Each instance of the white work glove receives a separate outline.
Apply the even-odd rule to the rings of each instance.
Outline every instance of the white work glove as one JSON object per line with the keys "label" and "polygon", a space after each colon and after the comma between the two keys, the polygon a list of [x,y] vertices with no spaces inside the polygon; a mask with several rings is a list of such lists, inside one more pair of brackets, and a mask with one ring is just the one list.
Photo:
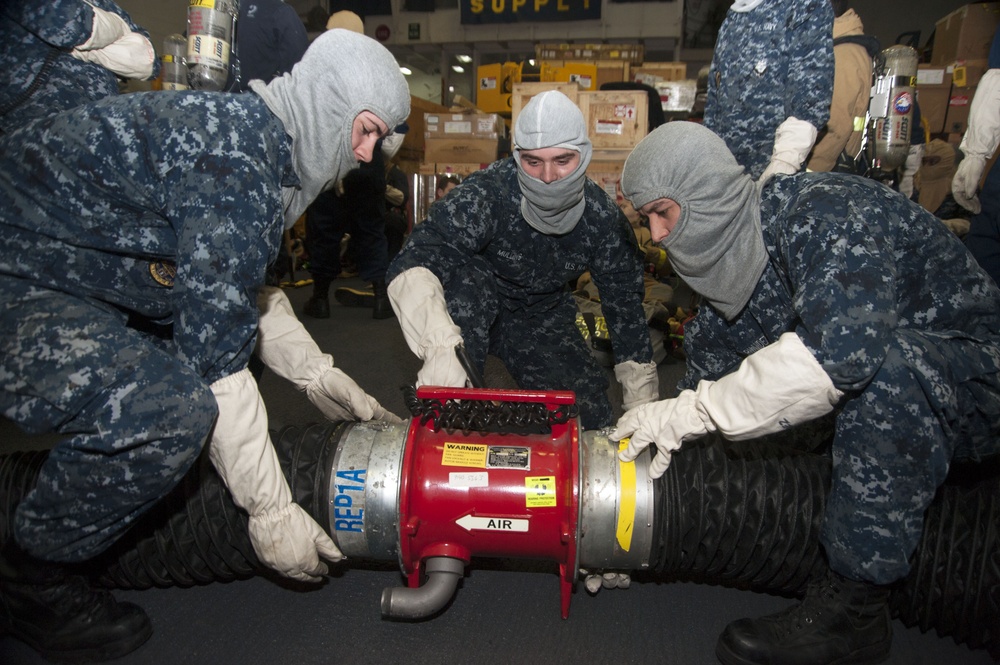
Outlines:
{"label": "white work glove", "polygon": [[899,191],[909,199],[912,199],[914,190],[914,177],[921,166],[925,150],[925,144],[923,144],[909,146],[908,154],[903,167],[899,185]]}
{"label": "white work glove", "polygon": [[981,78],[970,108],[967,130],[959,147],[965,155],[958,167],[952,182],[952,193],[957,202],[963,207],[975,214],[981,213],[981,205],[977,195],[978,186],[987,162],[1000,144],[1000,69],[990,69]]}
{"label": "white work glove", "polygon": [[957,203],[974,214],[979,214],[981,210],[981,204],[977,194],[978,188],[987,160],[979,155],[973,154],[966,154],[960,163],[953,178],[952,185],[952,193]]}
{"label": "white work glove", "polygon": [[266,366],[280,376],[292,382],[330,420],[343,420],[360,421],[379,420],[391,423],[402,423],[402,419],[382,407],[376,399],[366,393],[344,372],[334,367],[334,358],[329,354],[324,354],[296,316],[287,297],[281,289],[274,287],[262,287],[258,294],[259,314],[257,352]]}
{"label": "white work glove", "polygon": [[810,123],[790,116],[776,128],[771,160],[758,181],[762,185],[777,173],[786,174],[794,174],[801,169],[817,138],[817,128]]}
{"label": "white work glove", "polygon": [[657,366],[653,362],[642,364],[635,361],[626,361],[615,365],[614,370],[615,375],[623,390],[623,407],[627,411],[644,404],[658,400],[659,392]]}
{"label": "white work glove", "polygon": [[142,80],[147,79],[152,75],[155,53],[152,45],[146,37],[138,33],[132,32],[110,45],[103,48],[83,51],[73,51],[72,55],[78,59],[94,63],[104,67],[122,78]]}
{"label": "white work glove", "polygon": [[678,450],[684,441],[717,431],[730,441],[751,439],[820,417],[830,412],[843,394],[834,387],[829,377],[795,333],[785,333],[774,343],[747,357],[736,371],[716,381],[701,381],[695,390],[684,390],[675,398],[643,405],[623,415],[608,438],[619,441],[630,436],[628,447],[619,454],[622,461],[632,461],[651,443],[656,443],[657,453],[650,465],[649,473],[652,478],[659,478],[668,468],[672,451]]}
{"label": "white work glove", "polygon": [[424,385],[452,387],[465,387],[468,377],[455,352],[455,347],[462,342],[461,331],[448,314],[443,288],[438,278],[429,270],[423,267],[415,267],[402,272],[387,286],[387,293],[401,327],[405,339],[412,352],[424,361],[416,382],[417,387]]}
{"label": "white work glove", "polygon": [[130,27],[118,14],[93,7],[94,17],[91,35],[85,42],[71,51],[71,55],[80,60],[103,66],[119,76],[132,79],[148,79],[152,74],[155,58],[155,51],[148,38],[139,33],[132,32]]}
{"label": "white work glove", "polygon": [[87,40],[76,47],[75,51],[86,51],[103,48],[115,42],[131,32],[131,28],[120,15],[91,5],[93,17],[90,35]]}
{"label": "white work glove", "polygon": [[266,412],[255,381],[248,369],[244,370],[218,380],[210,386],[220,409],[209,448],[209,457],[237,505],[249,513],[249,536],[258,558],[269,567],[287,577],[302,581],[316,581],[328,572],[327,566],[319,557],[338,562],[344,557],[332,540],[304,510],[292,501],[290,488],[281,470],[278,458],[269,438]]}

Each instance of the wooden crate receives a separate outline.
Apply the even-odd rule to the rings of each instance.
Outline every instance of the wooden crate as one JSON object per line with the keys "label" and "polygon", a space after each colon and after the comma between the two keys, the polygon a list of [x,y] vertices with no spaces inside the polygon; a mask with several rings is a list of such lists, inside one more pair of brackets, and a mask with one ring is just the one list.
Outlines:
{"label": "wooden crate", "polygon": [[644,59],[644,46],[640,44],[579,44],[557,43],[541,43],[536,45],[536,59],[541,60],[578,60],[589,61],[602,60],[616,60],[628,62],[632,64],[641,64]]}
{"label": "wooden crate", "polygon": [[578,97],[581,88],[575,83],[543,82],[523,82],[514,84],[511,100],[511,129],[515,126],[517,116],[532,97],[542,92],[556,90],[561,92],[571,99],[574,103],[578,103]]}
{"label": "wooden crate", "polygon": [[611,82],[621,82],[630,81],[630,69],[631,65],[628,61],[606,60],[597,60],[586,63],[581,63],[577,61],[558,60],[544,61],[541,66],[547,66],[555,68],[562,68],[569,65],[580,64],[589,64],[596,67],[596,76],[592,90],[600,90],[603,84]]}
{"label": "wooden crate", "polygon": [[630,151],[648,133],[648,107],[649,99],[647,93],[642,91],[595,91],[597,92],[579,92],[578,103],[588,126],[588,135],[592,143],[596,160],[598,151]]}

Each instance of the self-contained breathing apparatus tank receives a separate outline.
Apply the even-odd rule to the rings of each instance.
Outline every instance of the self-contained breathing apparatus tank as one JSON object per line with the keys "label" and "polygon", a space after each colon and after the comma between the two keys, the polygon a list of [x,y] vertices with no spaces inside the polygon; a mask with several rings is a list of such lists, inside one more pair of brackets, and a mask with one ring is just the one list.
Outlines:
{"label": "self-contained breathing apparatus tank", "polygon": [[875,58],[874,81],[869,111],[873,129],[874,155],[872,166],[884,172],[892,172],[904,166],[910,147],[913,121],[918,57],[916,50],[909,46],[897,44],[881,51]]}
{"label": "self-contained breathing apparatus tank", "polygon": [[190,0],[187,17],[188,36],[187,47],[188,79],[191,88],[197,90],[211,90],[220,91],[225,88],[230,72],[230,63],[236,31],[236,24],[239,11],[239,0]]}
{"label": "self-contained breathing apparatus tank", "polygon": [[189,88],[188,81],[188,69],[186,60],[187,42],[181,34],[172,34],[165,38],[163,44],[163,52],[161,58],[161,81],[163,90],[185,90]]}

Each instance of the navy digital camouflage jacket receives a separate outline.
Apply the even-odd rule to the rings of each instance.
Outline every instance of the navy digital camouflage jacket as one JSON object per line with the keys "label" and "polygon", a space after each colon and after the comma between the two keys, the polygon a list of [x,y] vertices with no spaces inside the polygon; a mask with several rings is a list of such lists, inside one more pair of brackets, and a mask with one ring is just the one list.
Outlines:
{"label": "navy digital camouflage jacket", "polygon": [[744,13],[729,11],[720,29],[709,73],[703,124],[723,138],[736,159],[755,180],[760,176],[770,161],[776,128],[790,116],[810,123],[820,132],[828,122],[834,80],[833,31],[833,13],[829,0],[768,0],[752,10]]}
{"label": "navy digital camouflage jacket", "polygon": [[1000,368],[1000,292],[953,233],[926,210],[874,180],[840,174],[804,173],[793,176],[776,176],[763,190],[760,216],[770,260],[746,308],[730,323],[709,306],[703,307],[684,332],[688,371],[679,387],[692,389],[700,379],[715,380],[733,371],[746,356],[777,340],[783,332],[796,331],[838,388],[848,394],[863,390],[882,364],[891,342],[903,329],[917,331],[928,340],[958,338],[983,341],[980,351],[947,359],[955,376],[975,376],[986,368]]}
{"label": "navy digital camouflage jacket", "polygon": [[549,236],[536,231],[524,219],[520,209],[521,195],[514,158],[507,158],[467,177],[458,188],[431,206],[426,220],[416,226],[406,245],[390,265],[387,282],[408,268],[422,266],[432,271],[445,286],[460,274],[473,255],[485,257],[495,273],[498,294],[507,310],[546,311],[562,298],[568,298],[567,284],[589,269],[600,294],[617,362],[632,360],[642,363],[652,362],[652,348],[642,306],[644,288],[640,257],[632,228],[614,201],[589,178],[585,184],[585,212],[574,230],[562,236]]}
{"label": "navy digital camouflage jacket", "polygon": [[290,141],[280,121],[256,94],[238,95],[211,92],[163,91],[116,96],[44,119],[0,138],[0,278],[17,278],[119,309],[126,315],[170,327],[177,356],[210,383],[245,367],[255,341],[258,318],[256,291],[264,281],[266,265],[275,258],[283,228],[282,186],[298,184],[291,164]]}

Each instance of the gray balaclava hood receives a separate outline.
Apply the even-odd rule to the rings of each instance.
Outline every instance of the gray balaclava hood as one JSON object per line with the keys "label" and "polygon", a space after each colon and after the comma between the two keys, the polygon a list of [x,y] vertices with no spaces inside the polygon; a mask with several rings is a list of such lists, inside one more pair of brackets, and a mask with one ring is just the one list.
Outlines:
{"label": "gray balaclava hood", "polygon": [[299,188],[284,187],[285,228],[290,228],[318,194],[330,187],[358,164],[351,145],[353,121],[363,110],[373,113],[391,129],[407,119],[410,108],[410,95],[407,83],[396,61],[387,49],[371,38],[342,29],[325,31],[315,39],[292,71],[266,84],[259,80],[250,81],[249,87],[261,97],[272,112],[279,117],[292,141],[292,158],[295,171],[301,181]]}
{"label": "gray balaclava hood", "polygon": [[[592,145],[587,135],[586,123],[580,110],[567,96],[557,91],[547,91],[532,97],[518,116],[514,130],[514,157],[518,166],[518,180],[522,192],[521,211],[529,225],[546,235],[561,235],[572,231],[581,218],[584,210],[584,188],[587,168],[592,157]],[[580,153],[580,160],[576,169],[565,177],[547,184],[541,180],[526,174],[521,166],[521,152],[553,147],[571,149]]]}
{"label": "gray balaclava hood", "polygon": [[690,287],[702,295],[728,320],[733,320],[748,302],[768,261],[760,224],[760,189],[737,162],[722,139],[700,124],[676,121],[661,125],[640,142],[625,162],[621,183],[624,196],[638,209],[655,200],[667,198],[681,206],[678,224],[660,244],[668,253],[672,266]]}

